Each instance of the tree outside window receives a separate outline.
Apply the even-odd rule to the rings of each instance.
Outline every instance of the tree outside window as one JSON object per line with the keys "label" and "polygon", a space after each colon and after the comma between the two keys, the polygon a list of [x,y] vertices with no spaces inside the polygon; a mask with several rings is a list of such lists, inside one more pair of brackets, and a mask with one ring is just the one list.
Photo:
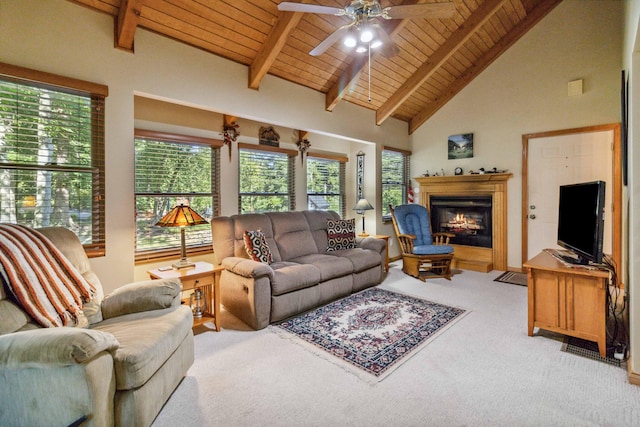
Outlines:
{"label": "tree outside window", "polygon": [[391,221],[391,217],[388,206],[395,206],[407,203],[407,193],[410,182],[410,172],[409,168],[410,162],[410,152],[389,147],[384,147],[382,151],[381,165],[382,167],[382,202],[383,220]]}
{"label": "tree outside window", "polygon": [[345,189],[345,162],[343,161],[314,157],[311,154],[307,159],[307,208],[311,210],[332,210],[339,213],[343,218],[345,215],[345,202],[346,198]]}
{"label": "tree outside window", "polygon": [[71,89],[67,90],[45,83],[34,83],[4,76],[0,78],[0,222],[15,223],[33,227],[60,226],[74,231],[91,256],[104,254],[104,96]]}
{"label": "tree outside window", "polygon": [[[135,191],[136,213],[136,260],[159,258],[180,250],[180,227],[156,227],[157,221],[176,205],[183,204],[188,205],[208,221],[219,212],[219,147],[222,142],[180,135],[174,135],[175,141],[170,141],[171,135],[136,129],[135,148]],[[212,250],[212,237],[209,224],[190,227],[186,236],[186,243],[188,254]]]}
{"label": "tree outside window", "polygon": [[284,150],[262,150],[258,148],[248,148],[247,144],[239,147],[239,213],[271,212],[295,210],[294,161],[294,156]]}

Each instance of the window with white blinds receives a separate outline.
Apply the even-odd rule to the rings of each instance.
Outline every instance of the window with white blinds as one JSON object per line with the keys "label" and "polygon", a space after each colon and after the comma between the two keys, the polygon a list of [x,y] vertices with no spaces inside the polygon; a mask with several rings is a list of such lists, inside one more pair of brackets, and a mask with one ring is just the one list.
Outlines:
{"label": "window with white blinds", "polygon": [[382,204],[383,220],[392,220],[388,206],[390,205],[395,206],[407,203],[407,194],[410,183],[410,152],[389,147],[383,147],[381,160],[382,176]]}
{"label": "window with white blinds", "polygon": [[[135,192],[136,214],[136,261],[141,261],[174,256],[179,256],[181,240],[180,227],[159,227],[154,225],[175,206],[181,204],[188,205],[208,221],[219,214],[219,150],[221,141],[135,129]],[[189,227],[186,231],[185,236],[187,251],[190,255],[212,251],[212,238],[210,226],[206,224]]]}
{"label": "window with white blinds", "polygon": [[295,210],[295,173],[294,162],[297,151],[281,149],[273,147],[263,147],[247,144],[239,144],[239,213],[271,212],[278,211],[290,211]]}
{"label": "window with white blinds", "polygon": [[307,173],[307,208],[311,210],[333,210],[345,218],[346,210],[345,175],[346,166],[345,161],[316,157],[312,154],[308,154],[306,167]]}
{"label": "window with white blinds", "polygon": [[[108,87],[0,63],[0,222],[15,223],[33,227],[60,226],[72,230],[79,238],[90,256],[105,255],[104,204],[104,108]],[[100,93],[91,92],[91,88],[97,89]],[[35,81],[35,76],[44,81]]]}

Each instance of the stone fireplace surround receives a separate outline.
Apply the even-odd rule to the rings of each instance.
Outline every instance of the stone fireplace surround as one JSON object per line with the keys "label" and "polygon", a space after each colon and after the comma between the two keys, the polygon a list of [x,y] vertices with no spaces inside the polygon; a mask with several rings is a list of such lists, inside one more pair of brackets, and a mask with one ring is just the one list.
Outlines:
{"label": "stone fireplace surround", "polygon": [[493,173],[453,176],[414,177],[420,186],[420,192],[419,199],[420,203],[430,209],[430,199],[432,195],[443,196],[467,196],[472,197],[481,195],[492,197],[492,248],[486,248],[461,245],[453,245],[455,249],[452,267],[484,272],[494,270],[507,270],[507,180],[512,177],[512,173]]}

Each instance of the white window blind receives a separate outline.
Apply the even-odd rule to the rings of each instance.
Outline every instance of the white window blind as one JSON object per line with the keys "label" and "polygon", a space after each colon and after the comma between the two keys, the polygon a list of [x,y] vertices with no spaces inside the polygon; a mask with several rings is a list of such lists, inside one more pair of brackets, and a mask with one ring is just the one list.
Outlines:
{"label": "white window blind", "polygon": [[[135,141],[135,189],[136,211],[136,261],[145,260],[179,254],[180,245],[180,227],[159,227],[154,224],[175,206],[181,204],[188,205],[207,220],[219,214],[219,144],[209,144],[198,141],[188,142],[192,137],[176,135],[173,141],[169,140],[172,136],[137,129]],[[187,228],[185,236],[188,254],[212,251],[212,238],[210,226],[206,224]]]}
{"label": "white window blind", "polygon": [[295,157],[291,154],[291,150],[263,150],[259,148],[239,147],[239,213],[285,211],[295,210],[295,173],[294,164]]}
{"label": "white window blind", "polygon": [[307,208],[313,210],[332,210],[344,217],[346,213],[345,172],[346,169],[345,162],[336,160],[314,157],[310,154],[307,158],[307,162],[306,166],[307,170]]}
{"label": "white window blind", "polygon": [[[103,255],[105,250],[104,208],[104,95],[44,82],[35,82],[31,79],[25,80],[1,72],[6,67],[31,75],[32,71],[0,63],[0,222],[16,223],[32,227],[61,226],[74,231],[90,255]],[[51,78],[73,83],[73,80],[54,76]],[[45,73],[38,73],[46,78],[52,76]]]}
{"label": "white window blind", "polygon": [[382,203],[383,219],[387,220],[391,220],[388,205],[396,206],[407,202],[407,193],[410,182],[410,152],[385,147],[382,151],[381,163],[382,173]]}

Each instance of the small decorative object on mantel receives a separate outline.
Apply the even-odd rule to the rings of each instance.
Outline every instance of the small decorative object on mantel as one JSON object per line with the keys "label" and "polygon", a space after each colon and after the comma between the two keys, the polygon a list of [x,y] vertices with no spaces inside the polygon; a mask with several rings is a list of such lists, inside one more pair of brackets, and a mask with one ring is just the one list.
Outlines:
{"label": "small decorative object on mantel", "polygon": [[457,167],[456,169],[455,167],[454,173],[456,176],[463,175],[463,169],[461,167]]}
{"label": "small decorative object on mantel", "polygon": [[495,167],[490,170],[485,170],[485,168],[479,168],[478,171],[470,171],[469,173],[473,175],[482,174],[500,174],[505,173],[508,171],[507,169],[503,170],[499,170]]}
{"label": "small decorative object on mantel", "polygon": [[259,130],[259,144],[271,146],[275,147],[279,147],[280,136],[276,130],[271,126],[265,127],[261,126]]}
{"label": "small decorative object on mantel", "polygon": [[448,139],[448,159],[452,159],[473,158],[473,133],[467,133],[465,134],[451,135]]}
{"label": "small decorative object on mantel", "polygon": [[233,143],[237,141],[237,139],[240,134],[238,130],[239,126],[236,121],[236,118],[231,116],[223,115],[223,143],[228,146],[229,150],[229,161],[231,161],[232,147]]}
{"label": "small decorative object on mantel", "polygon": [[309,149],[311,145],[310,141],[306,138],[307,132],[299,130],[298,132],[299,134],[299,138],[297,142],[296,143],[301,154],[301,166],[304,162],[304,156],[305,154]]}

